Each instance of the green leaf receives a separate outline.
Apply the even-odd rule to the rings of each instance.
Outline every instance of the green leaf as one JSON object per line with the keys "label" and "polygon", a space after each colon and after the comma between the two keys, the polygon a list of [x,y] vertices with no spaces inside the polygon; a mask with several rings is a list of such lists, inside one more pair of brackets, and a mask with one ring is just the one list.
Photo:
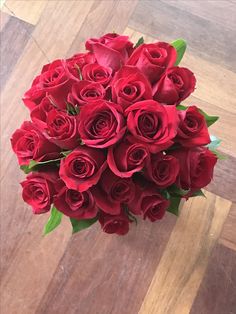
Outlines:
{"label": "green leaf", "polygon": [[185,110],[189,107],[182,105],[177,105],[176,108],[178,110]]}
{"label": "green leaf", "polygon": [[144,38],[142,37],[141,36],[135,45],[134,48],[136,48],[143,44],[144,42]]}
{"label": "green leaf", "polygon": [[176,67],[180,62],[182,59],[186,49],[187,45],[186,41],[182,39],[178,39],[174,41],[170,44],[176,49],[177,53],[177,58],[175,64]]}
{"label": "green leaf", "polygon": [[67,151],[62,151],[61,154],[65,157],[67,157],[72,151],[73,150],[69,150]]}
{"label": "green leaf", "polygon": [[70,218],[70,219],[73,229],[72,233],[75,233],[80,231],[89,227],[97,221],[98,219],[96,216],[95,218],[89,219],[78,220],[73,218]]}
{"label": "green leaf", "polygon": [[219,160],[226,160],[227,158],[227,156],[222,154],[218,151],[214,149],[211,149],[211,152],[214,153]]}
{"label": "green leaf", "polygon": [[210,116],[201,109],[198,108],[199,112],[204,116],[208,127],[215,123],[219,118],[218,116]]}
{"label": "green leaf", "polygon": [[200,189],[201,190],[194,191],[191,195],[190,197],[201,196],[206,198],[206,197],[202,190]]}
{"label": "green leaf", "polygon": [[170,199],[170,204],[167,210],[168,211],[177,216],[178,216],[179,212],[179,207],[181,199],[181,197],[173,197],[173,195]]}
{"label": "green leaf", "polygon": [[175,196],[182,197],[189,193],[189,190],[185,190],[177,187],[176,185],[173,185],[169,187],[168,190],[168,191],[171,196]]}
{"label": "green leaf", "polygon": [[79,109],[79,108],[76,104],[75,106],[72,104],[68,102],[66,102],[67,110],[68,114],[73,115],[78,115],[80,110]]}
{"label": "green leaf", "polygon": [[207,147],[211,150],[215,150],[218,146],[219,148],[219,146],[221,142],[221,140],[215,136],[211,135],[210,136],[211,142],[205,147]]}
{"label": "green leaf", "polygon": [[61,222],[62,217],[62,213],[61,212],[57,210],[55,206],[53,206],[51,210],[51,214],[44,228],[44,235],[48,234],[49,233],[55,229]]}

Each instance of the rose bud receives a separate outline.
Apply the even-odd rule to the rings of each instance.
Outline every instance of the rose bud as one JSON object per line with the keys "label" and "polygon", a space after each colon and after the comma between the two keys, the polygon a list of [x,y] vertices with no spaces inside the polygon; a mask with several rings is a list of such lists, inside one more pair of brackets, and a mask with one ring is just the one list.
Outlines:
{"label": "rose bud", "polygon": [[92,64],[96,62],[94,55],[91,53],[78,53],[80,54],[76,54],[70,58],[69,58],[65,60],[66,64],[65,68],[67,72],[67,75],[72,79],[76,81],[80,81],[81,79],[81,73],[84,66],[88,64]]}
{"label": "rose bud", "polygon": [[133,50],[133,44],[129,40],[129,36],[120,35],[113,33],[108,33],[99,38],[91,38],[87,40],[85,45],[87,50],[93,52],[96,59],[99,64],[105,67],[109,67],[116,71],[126,62]]}
{"label": "rose bud", "polygon": [[176,135],[178,122],[178,117],[176,108],[173,106],[164,106],[153,100],[145,100],[134,104],[127,108],[125,112],[127,116],[127,127],[137,142],[141,142],[146,145],[149,149],[151,153],[156,153],[167,148],[173,144],[173,139]]}
{"label": "rose bud", "polygon": [[72,149],[78,146],[79,144],[78,121],[76,116],[74,116],[70,115],[65,112],[60,111],[53,109],[55,110],[52,110],[48,113],[46,122],[47,124],[46,132],[45,134],[49,140],[64,149]]}
{"label": "rose bud", "polygon": [[127,65],[135,65],[142,73],[146,75],[150,82],[153,83],[157,82],[162,74],[168,67],[172,67],[175,63],[177,55],[175,48],[169,44],[164,42],[159,42],[151,44],[144,44],[140,45],[137,49],[135,49],[133,53],[127,62]]}
{"label": "rose bud", "polygon": [[106,94],[106,92],[104,88],[101,84],[93,82],[85,81],[82,81],[75,83],[72,85],[72,89],[68,96],[68,102],[70,103],[74,106],[82,106],[88,103],[90,103],[97,100],[105,98]]}
{"label": "rose bud", "polygon": [[213,173],[214,167],[217,161],[217,157],[211,151],[204,147],[198,147],[189,149],[184,148],[177,150],[172,151],[172,155],[178,158],[180,166],[180,172],[178,177],[176,183],[179,187],[186,190],[191,189],[191,190],[200,189],[204,187],[209,184],[213,177]]}
{"label": "rose bud", "polygon": [[130,105],[135,102],[140,101],[146,99],[152,99],[152,89],[150,84],[146,77],[139,71],[139,69],[133,66],[124,66],[116,73],[113,79],[111,84],[112,88],[112,100],[121,105],[125,109]]}
{"label": "rose bud", "polygon": [[150,161],[146,165],[145,174],[146,178],[154,182],[156,186],[162,189],[172,185],[174,183],[175,183],[177,177],[179,173],[179,163],[178,159],[173,156],[169,155],[166,155],[161,152],[156,154],[151,155],[151,157]]}
{"label": "rose bud", "polygon": [[61,184],[60,189],[54,197],[53,201],[56,208],[63,213],[68,216],[72,218],[81,219],[88,219],[93,218],[97,215],[98,209],[93,196],[90,190],[85,191],[83,192],[79,192],[75,190],[69,189],[63,184]]}
{"label": "rose bud", "polygon": [[129,225],[130,221],[127,215],[123,213],[122,213],[119,215],[110,215],[103,212],[100,212],[99,219],[99,221],[104,232],[111,234],[115,233],[119,235],[124,235],[128,233],[129,229]]}
{"label": "rose bud", "polygon": [[114,144],[122,138],[126,130],[125,122],[123,115],[123,111],[120,105],[110,102],[103,100],[95,102],[91,105],[83,106],[81,109],[80,114],[79,133],[83,142],[88,146],[98,148],[104,148]]}
{"label": "rose bud", "polygon": [[179,110],[178,113],[180,121],[178,130],[177,135],[175,140],[183,146],[188,147],[206,145],[211,142],[207,126],[204,116],[201,114],[196,106],[192,106],[190,107],[189,107],[185,110]]}
{"label": "rose bud", "polygon": [[17,155],[18,161],[20,165],[29,165],[30,160],[41,161],[45,161],[54,159],[59,158],[60,154],[60,148],[47,140],[34,124],[26,120],[21,126],[21,128],[16,130],[13,134],[11,138],[11,142],[12,148],[16,155]]}
{"label": "rose bud", "polygon": [[194,90],[196,84],[196,80],[194,75],[189,69],[181,67],[174,67],[166,70],[166,72],[162,75],[160,79],[153,88],[153,98],[157,101],[169,105],[175,105],[179,104],[182,100],[186,99]]}
{"label": "rose bud", "polygon": [[80,192],[83,192],[87,190],[98,182],[100,178],[102,173],[105,169],[107,165],[105,156],[103,151],[82,146],[80,146],[72,151],[66,158],[61,161],[59,173],[61,179],[65,182],[66,186],[70,189],[76,190]]}
{"label": "rose bud", "polygon": [[109,168],[111,169],[114,174],[120,177],[126,178],[131,177],[134,173],[142,170],[144,166],[149,155],[149,151],[145,144],[139,143],[131,143],[126,141],[120,143],[116,146],[109,147],[108,152],[107,160]]}
{"label": "rose bud", "polygon": [[62,60],[56,60],[50,64],[44,66],[40,75],[35,78],[30,89],[24,94],[23,100],[24,104],[31,110],[41,103],[42,99],[46,96],[46,93],[50,94],[51,98],[56,105],[58,107],[62,109],[66,109],[66,104],[67,96],[70,90],[73,81],[69,78],[66,72],[64,64]]}
{"label": "rose bud", "polygon": [[100,208],[105,212],[112,215],[116,215],[120,214],[121,210],[121,205],[130,202],[134,198],[135,188],[133,181],[129,178],[124,179],[116,176],[108,169],[103,172],[103,173],[99,182],[93,189],[93,193],[97,204],[99,208]]}
{"label": "rose bud", "polygon": [[162,219],[166,211],[169,206],[169,201],[164,198],[156,191],[155,187],[150,187],[146,188],[143,190],[138,186],[136,186],[136,195],[134,199],[128,205],[130,211],[137,215],[142,215],[144,219],[148,218],[150,221],[154,222],[154,221]]}
{"label": "rose bud", "polygon": [[104,67],[98,64],[89,64],[85,66],[82,71],[82,75],[83,79],[89,81],[99,83],[103,85],[105,87],[108,85],[112,78],[112,69],[108,67]]}
{"label": "rose bud", "polygon": [[53,200],[54,192],[55,194],[54,186],[58,178],[58,174],[55,172],[33,172],[27,176],[25,181],[21,182],[22,189],[22,194],[23,200],[31,206],[34,214],[41,214],[49,211]]}

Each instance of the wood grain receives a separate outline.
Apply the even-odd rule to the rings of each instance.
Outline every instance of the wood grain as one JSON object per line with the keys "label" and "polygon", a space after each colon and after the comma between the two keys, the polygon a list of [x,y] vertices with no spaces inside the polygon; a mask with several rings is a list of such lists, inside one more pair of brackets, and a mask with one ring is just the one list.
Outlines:
{"label": "wood grain", "polygon": [[236,227],[235,229],[236,223],[236,203],[233,203],[228,216],[224,225],[219,241],[222,244],[236,251]]}

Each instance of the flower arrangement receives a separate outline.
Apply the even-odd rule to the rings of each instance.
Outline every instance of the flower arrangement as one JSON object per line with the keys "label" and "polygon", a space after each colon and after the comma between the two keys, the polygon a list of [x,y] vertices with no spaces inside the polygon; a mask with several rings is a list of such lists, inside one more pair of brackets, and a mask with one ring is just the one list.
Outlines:
{"label": "flower arrangement", "polygon": [[24,94],[23,101],[30,111],[30,121],[26,121],[12,134],[11,143],[21,169],[27,174],[26,180],[21,183],[23,200],[31,206],[34,214],[42,214],[50,211],[50,216],[44,230],[45,235],[60,224],[63,215],[69,216],[74,233],[99,222],[103,231],[123,235],[128,232],[131,224],[137,221],[137,217],[154,222],[161,219],[167,211],[177,214],[181,199],[203,195],[202,188],[209,184],[213,176],[213,170],[219,156],[216,149],[220,141],[216,138],[209,135],[208,127],[216,121],[218,117],[208,115],[195,105],[186,106],[181,104],[195,89],[196,80],[194,75],[189,69],[178,66],[185,52],[186,44],[184,40],[179,39],[170,44],[165,42],[145,43],[141,37],[135,46],[127,36],[111,33],[98,38],[88,39],[85,44],[87,52],[77,54],[67,59],[54,61],[44,66],[41,72],[33,81],[31,88]]}

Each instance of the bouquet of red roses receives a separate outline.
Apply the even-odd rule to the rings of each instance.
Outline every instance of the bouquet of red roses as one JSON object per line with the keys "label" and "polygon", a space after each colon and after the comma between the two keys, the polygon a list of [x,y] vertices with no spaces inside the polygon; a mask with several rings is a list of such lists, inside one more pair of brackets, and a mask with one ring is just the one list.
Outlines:
{"label": "bouquet of red roses", "polygon": [[34,79],[31,87],[24,95],[23,102],[29,108],[31,121],[25,121],[14,133],[11,139],[12,147],[17,156],[20,167],[27,175],[26,180],[21,183],[23,200],[32,206],[33,213],[40,214],[50,211],[50,217],[43,232],[48,233],[60,224],[63,214],[70,218],[74,233],[88,227],[98,221],[105,232],[123,235],[128,232],[130,224],[137,221],[137,216],[154,222],[161,219],[167,211],[177,214],[180,200],[199,195],[204,195],[201,189],[211,181],[214,167],[218,158],[216,148],[219,144],[219,139],[209,136],[208,127],[219,118],[208,115],[195,105],[185,106],[179,104],[194,91],[196,80],[194,75],[189,69],[178,66],[186,49],[186,41],[179,39],[170,44],[163,42],[145,43],[141,37],[135,46],[128,37],[112,33],[101,37],[88,39],[85,44],[88,53],[79,53],[68,59],[55,61],[44,66],[40,74]]}

